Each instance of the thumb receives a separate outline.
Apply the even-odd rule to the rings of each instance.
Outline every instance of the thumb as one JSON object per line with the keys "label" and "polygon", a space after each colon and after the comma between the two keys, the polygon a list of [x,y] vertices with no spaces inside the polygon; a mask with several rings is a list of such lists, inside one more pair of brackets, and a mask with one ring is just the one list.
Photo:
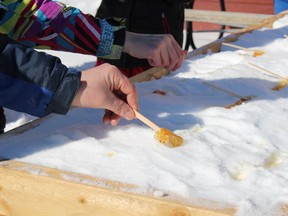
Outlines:
{"label": "thumb", "polygon": [[135,116],[133,109],[126,103],[125,102],[114,95],[112,97],[113,102],[112,105],[113,106],[106,108],[113,112],[117,115],[118,115],[128,120],[132,120]]}

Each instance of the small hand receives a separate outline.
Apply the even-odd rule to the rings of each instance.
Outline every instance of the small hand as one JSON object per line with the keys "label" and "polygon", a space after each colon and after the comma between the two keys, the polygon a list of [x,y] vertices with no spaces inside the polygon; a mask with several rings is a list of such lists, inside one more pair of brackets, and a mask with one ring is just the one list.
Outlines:
{"label": "small hand", "polygon": [[151,66],[160,67],[164,67],[169,70],[176,70],[181,66],[185,56],[187,52],[181,49],[181,48],[172,35],[168,34],[144,34],[134,33],[126,31],[126,38],[125,43],[123,48],[123,52],[125,52],[137,58],[142,59],[147,59]]}

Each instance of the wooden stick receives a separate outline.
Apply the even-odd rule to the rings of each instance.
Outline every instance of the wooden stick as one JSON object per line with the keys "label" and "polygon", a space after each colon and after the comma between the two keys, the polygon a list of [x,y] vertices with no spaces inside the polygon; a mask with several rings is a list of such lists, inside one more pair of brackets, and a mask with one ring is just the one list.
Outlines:
{"label": "wooden stick", "polygon": [[274,73],[273,72],[259,66],[254,64],[255,63],[248,62],[248,64],[253,66],[257,68],[270,74],[273,75],[278,78],[284,80],[288,80],[286,78]]}
{"label": "wooden stick", "polygon": [[236,212],[236,207],[226,204],[219,205],[219,208],[212,208],[218,204],[211,201],[199,200],[200,205],[202,201],[204,206],[210,203],[210,208],[202,207],[194,205],[189,205],[184,202],[170,199],[137,194],[133,188],[125,188],[126,183],[123,188],[112,188],[108,184],[107,187],[101,186],[106,184],[98,184],[98,180],[90,176],[80,175],[76,178],[74,173],[67,172],[20,162],[10,161],[0,163],[0,215],[11,216],[27,215],[32,216],[49,216],[53,215],[62,216],[72,215],[93,216],[97,215],[104,216],[125,216],[129,215],[138,216],[170,216],[174,215],[217,216],[233,216]]}
{"label": "wooden stick", "polygon": [[141,121],[151,128],[156,131],[159,131],[161,128],[151,121],[141,114],[135,110],[134,109],[135,116]]}
{"label": "wooden stick", "polygon": [[249,51],[253,52],[253,57],[261,56],[262,55],[266,53],[260,50],[255,50],[247,48],[246,48],[232,44],[226,43],[221,43],[224,45],[240,49],[247,51]]}
{"label": "wooden stick", "polygon": [[215,24],[230,26],[239,27],[241,28],[249,26],[253,24],[257,24],[265,19],[269,18],[272,16],[268,14],[261,14],[249,13],[237,12],[219,11],[205,10],[189,9],[185,9],[185,21],[214,23]]}
{"label": "wooden stick", "polygon": [[253,50],[236,45],[222,42],[224,43],[221,44],[224,45],[239,49],[247,51],[253,51]]}
{"label": "wooden stick", "polygon": [[241,99],[243,98],[245,98],[240,95],[230,91],[224,89],[217,86],[211,84],[205,81],[203,81],[203,84],[205,84],[216,89],[224,92],[236,97]]}

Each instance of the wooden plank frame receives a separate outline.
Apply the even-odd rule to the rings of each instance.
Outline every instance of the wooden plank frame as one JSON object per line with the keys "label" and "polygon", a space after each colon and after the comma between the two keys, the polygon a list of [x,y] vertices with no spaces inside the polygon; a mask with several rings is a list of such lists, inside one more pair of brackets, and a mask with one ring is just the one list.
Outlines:
{"label": "wooden plank frame", "polygon": [[[102,180],[91,177],[57,170],[45,167],[13,161],[0,162],[0,216],[50,216],[55,215],[60,216],[75,215],[88,216],[92,215],[107,216],[145,216],[187,216],[191,215],[208,216],[229,216],[235,213],[234,208],[212,209],[214,210],[197,206],[186,205],[179,202],[139,195],[121,191],[121,189],[130,189],[136,186],[106,180]],[[103,183],[111,187],[110,189],[96,185]]]}
{"label": "wooden plank frame", "polygon": [[[87,215],[116,216],[131,216],[186,216],[190,215],[197,216],[227,216],[234,215],[236,211],[234,206],[221,205],[217,204],[218,207],[213,209],[209,207],[194,206],[174,200],[169,200],[165,198],[158,198],[126,192],[138,187],[137,186],[128,184],[95,178],[90,176],[86,176],[45,167],[14,161],[2,161],[0,164],[0,216],[38,216],[55,215],[60,216],[73,215],[89,216]],[[207,53],[208,51],[217,52],[220,50],[222,42],[232,42],[237,40],[241,35],[263,27],[270,27],[274,21],[288,14],[288,12],[284,12],[268,18],[255,25],[250,26],[234,34],[218,40],[191,52],[187,56],[187,58]],[[130,79],[134,82],[148,81],[152,79],[159,79],[171,72],[163,68],[153,68]],[[32,128],[36,127],[47,119],[53,118],[53,114],[44,118],[36,120],[27,124],[12,130],[0,136],[3,140],[6,137],[22,133]],[[283,205],[283,209],[287,214],[287,205]]]}
{"label": "wooden plank frame", "polygon": [[243,28],[260,22],[265,19],[269,18],[272,15],[264,14],[247,13],[241,12],[235,12],[221,11],[203,10],[189,9],[185,9],[185,21],[189,21],[204,22],[223,25],[237,27]]}

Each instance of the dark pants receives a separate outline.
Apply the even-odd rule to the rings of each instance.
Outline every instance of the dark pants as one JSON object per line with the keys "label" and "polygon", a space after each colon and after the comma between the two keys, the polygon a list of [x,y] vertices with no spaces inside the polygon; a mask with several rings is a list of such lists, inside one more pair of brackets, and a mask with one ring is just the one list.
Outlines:
{"label": "dark pants", "polygon": [[5,116],[3,107],[0,107],[0,134],[3,133],[4,133],[4,131],[6,123],[6,117]]}

